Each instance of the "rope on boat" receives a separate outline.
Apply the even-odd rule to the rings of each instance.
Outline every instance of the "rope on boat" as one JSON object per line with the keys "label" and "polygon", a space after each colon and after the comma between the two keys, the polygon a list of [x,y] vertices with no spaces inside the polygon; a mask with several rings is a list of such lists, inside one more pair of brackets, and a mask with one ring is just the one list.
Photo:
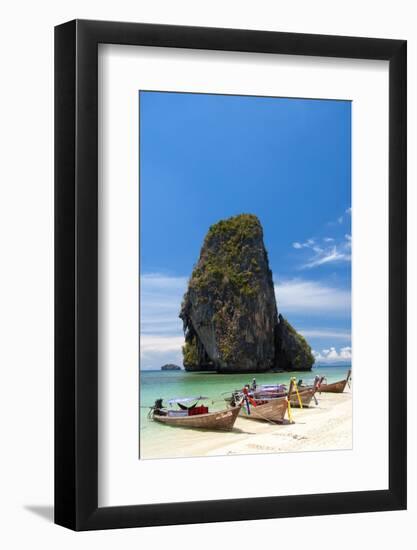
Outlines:
{"label": "rope on boat", "polygon": [[292,416],[292,411],[290,402],[290,398],[289,400],[287,396],[287,409],[289,421],[290,423],[294,423]]}
{"label": "rope on boat", "polygon": [[293,385],[294,385],[298,400],[301,410],[303,408],[302,401],[299,393],[298,386],[296,382],[296,378],[294,376],[291,380],[293,381]]}

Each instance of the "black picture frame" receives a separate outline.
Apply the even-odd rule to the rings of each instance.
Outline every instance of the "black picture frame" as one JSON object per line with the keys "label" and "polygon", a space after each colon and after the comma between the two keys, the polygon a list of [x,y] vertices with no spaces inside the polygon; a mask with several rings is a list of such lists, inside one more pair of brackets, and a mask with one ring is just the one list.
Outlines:
{"label": "black picture frame", "polygon": [[[76,530],[86,530],[257,519],[406,509],[406,307],[406,41],[213,28],[205,28],[97,21],[75,20],[55,27],[55,523]],[[110,507],[98,507],[98,352],[97,348],[98,318],[98,45],[103,43],[345,58],[388,60],[389,66],[389,404],[389,488],[385,490],[238,499]]]}

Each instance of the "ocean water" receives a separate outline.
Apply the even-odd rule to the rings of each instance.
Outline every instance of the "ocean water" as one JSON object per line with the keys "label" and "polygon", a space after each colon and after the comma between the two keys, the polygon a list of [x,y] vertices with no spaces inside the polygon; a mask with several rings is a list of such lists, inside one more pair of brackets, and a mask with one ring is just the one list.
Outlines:
{"label": "ocean water", "polygon": [[180,371],[140,371],[139,407],[140,413],[140,441],[141,457],[146,453],[146,446],[150,444],[155,445],[158,441],[169,446],[170,439],[179,436],[180,428],[172,428],[150,420],[148,416],[149,409],[159,397],[164,399],[165,404],[168,399],[176,397],[199,396],[209,397],[210,401],[206,402],[210,411],[226,408],[223,392],[229,393],[236,389],[241,389],[244,385],[252,382],[254,376],[258,384],[274,384],[281,383],[289,385],[289,380],[293,376],[306,382],[312,381],[315,375],[326,376],[329,383],[345,378],[351,365],[342,366],[317,366],[310,372],[265,373],[261,374],[223,374],[199,372],[195,373]]}

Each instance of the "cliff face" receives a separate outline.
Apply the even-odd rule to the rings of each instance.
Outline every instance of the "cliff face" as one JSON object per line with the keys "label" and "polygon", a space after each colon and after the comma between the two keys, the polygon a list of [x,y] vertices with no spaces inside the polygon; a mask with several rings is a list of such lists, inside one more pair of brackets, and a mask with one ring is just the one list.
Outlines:
{"label": "cliff face", "polygon": [[280,315],[278,317],[278,324],[276,328],[276,356],[275,363],[277,368],[285,370],[310,370],[315,360],[310,347],[303,336],[298,333],[289,322]]}
{"label": "cliff face", "polygon": [[261,372],[276,368],[294,368],[296,364],[306,368],[307,354],[299,361],[301,338],[295,331],[291,332],[283,322],[279,324],[272,277],[264,244],[262,227],[255,215],[242,214],[211,226],[205,239],[198,262],[192,274],[181,308],[180,317],[184,322],[185,344],[183,348],[185,370],[215,370],[219,372]]}

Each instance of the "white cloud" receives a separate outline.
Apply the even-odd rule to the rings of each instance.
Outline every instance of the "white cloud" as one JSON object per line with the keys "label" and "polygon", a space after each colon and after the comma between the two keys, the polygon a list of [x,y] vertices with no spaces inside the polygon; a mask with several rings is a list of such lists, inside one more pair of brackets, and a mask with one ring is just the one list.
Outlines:
{"label": "white cloud", "polygon": [[182,323],[178,316],[180,310],[181,304],[187,285],[187,277],[174,277],[156,273],[142,275],[140,282],[141,334],[180,335],[182,332]]}
{"label": "white cloud", "polygon": [[338,352],[334,346],[329,349],[324,349],[320,351],[313,351],[313,356],[314,354],[317,363],[337,363],[350,362],[352,358],[352,351],[351,347],[348,346],[340,348]]}
{"label": "white cloud", "polygon": [[[178,316],[188,281],[186,277],[174,277],[155,273],[142,275],[141,280],[141,334],[140,343],[142,368],[158,368],[165,363],[171,363],[182,364],[182,357],[181,348],[184,342],[182,323]],[[350,292],[315,281],[299,278],[279,281],[275,286],[278,309],[284,316],[294,314],[342,316],[349,313],[351,298]],[[349,340],[349,335],[345,332],[340,332],[333,330],[319,330],[306,328],[300,331],[308,338],[323,338]]]}
{"label": "white cloud", "polygon": [[183,337],[174,337],[170,341],[167,337],[160,340],[155,338],[141,337],[141,342],[140,359],[141,357],[140,368],[143,370],[155,369],[159,370],[161,366],[168,363],[172,363],[181,366],[182,364],[182,354],[181,347],[183,344]]}
{"label": "white cloud", "polygon": [[181,348],[184,343],[184,339],[182,327],[182,322],[178,317],[183,297],[186,290],[188,279],[184,277],[178,277],[157,273],[149,273],[141,275],[140,284],[140,309],[141,313],[140,338],[141,369],[158,369],[166,363],[173,363],[182,366],[182,355]]}
{"label": "white cloud", "polygon": [[292,244],[293,248],[298,249],[307,248],[311,248],[314,246],[315,242],[313,239],[306,239],[308,240],[302,243],[298,242],[293,242]]}
{"label": "white cloud", "polygon": [[345,234],[345,237],[346,241],[345,245],[347,249],[351,249],[352,243],[352,238],[350,234]]}
{"label": "white cloud", "polygon": [[278,306],[278,310],[284,314],[293,313],[330,313],[342,315],[347,313],[350,309],[351,305],[351,295],[350,291],[327,285],[319,282],[297,278],[297,279],[284,280],[278,281],[275,287],[275,292]]}
{"label": "white cloud", "polygon": [[141,354],[146,355],[150,353],[157,352],[176,352],[181,351],[181,348],[184,343],[184,336],[169,336],[147,335],[141,335],[140,344]]}
{"label": "white cloud", "polygon": [[141,290],[150,291],[154,290],[158,290],[164,292],[168,289],[175,290],[180,293],[184,292],[188,281],[187,277],[170,276],[165,274],[155,273],[147,273],[141,275]]}
{"label": "white cloud", "polygon": [[339,225],[343,224],[351,214],[351,207],[347,207],[349,208],[346,208],[343,214],[341,215],[335,220],[327,222],[327,224],[326,225],[330,227],[333,226],[333,227]]}
{"label": "white cloud", "polygon": [[[338,239],[338,243],[334,237],[324,237],[320,240],[310,238],[303,242],[299,242],[297,241],[292,243],[293,248],[299,250],[304,249],[314,251],[314,255],[307,260],[301,267],[301,269],[309,269],[336,262],[351,262],[351,256],[350,252],[351,246],[351,235],[345,234],[344,239]],[[343,216],[338,219],[339,224],[343,222]]]}
{"label": "white cloud", "polygon": [[313,249],[316,254],[313,258],[302,266],[304,269],[308,269],[320,266],[325,264],[337,262],[347,262],[351,261],[351,255],[345,252],[346,246],[347,245],[343,245],[343,249],[337,248],[339,247],[335,245],[330,248],[325,249],[321,249],[317,247]]}

